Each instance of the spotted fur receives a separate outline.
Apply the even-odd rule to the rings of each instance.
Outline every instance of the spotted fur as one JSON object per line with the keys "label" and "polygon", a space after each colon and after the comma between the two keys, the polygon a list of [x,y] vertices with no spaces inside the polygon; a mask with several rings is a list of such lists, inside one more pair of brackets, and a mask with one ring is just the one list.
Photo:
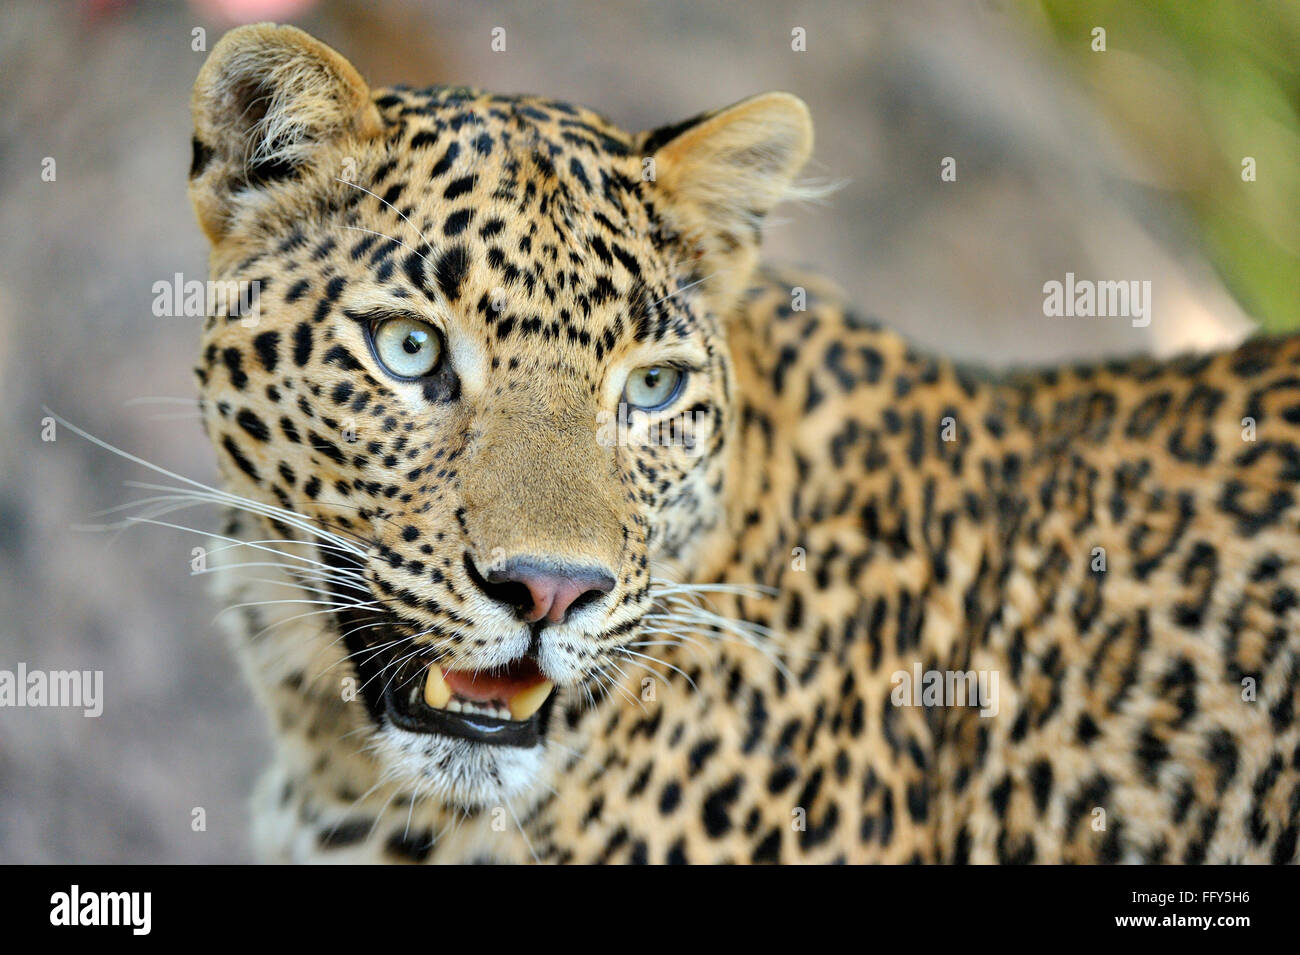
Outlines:
{"label": "spotted fur", "polygon": [[[254,841],[275,860],[638,862],[1294,862],[1300,815],[1300,554],[1296,492],[1300,460],[1300,339],[1251,343],[1231,353],[1160,363],[1144,360],[992,380],[913,351],[897,334],[857,318],[815,278],[756,266],[759,228],[812,149],[807,111],[795,97],[774,93],[662,130],[630,135],[582,107],[458,88],[370,90],[340,55],[290,27],[233,30],[216,48],[197,81],[191,197],[212,246],[213,278],[261,282],[257,315],[212,315],[197,370],[205,418],[234,507],[221,593],[245,607],[235,633],[243,666],[276,725],[277,756],[258,790]],[[560,688],[543,746],[515,751],[402,731],[383,717],[368,626],[400,635],[402,651],[483,670],[531,651]],[[555,627],[523,628],[483,594],[473,569],[516,554],[543,554],[609,566],[618,582],[601,605]],[[669,416],[686,421],[680,444],[597,440],[629,368],[672,358],[693,369]],[[415,383],[388,377],[365,342],[366,323],[386,314],[413,314],[443,330],[449,362]],[[897,706],[895,674],[915,667],[999,674],[997,715],[968,706]],[[327,607],[275,604],[306,575]]]}

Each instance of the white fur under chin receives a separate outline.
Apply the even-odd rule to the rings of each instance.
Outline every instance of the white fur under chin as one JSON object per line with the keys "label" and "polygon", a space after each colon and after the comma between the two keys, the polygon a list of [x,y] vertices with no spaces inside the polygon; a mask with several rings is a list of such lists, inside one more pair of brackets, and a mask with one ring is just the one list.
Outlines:
{"label": "white fur under chin", "polygon": [[489,809],[515,802],[519,797],[539,789],[545,763],[544,744],[526,748],[485,744],[450,737],[411,732],[389,725],[375,733],[373,749],[390,778],[413,786],[419,798],[467,809]]}

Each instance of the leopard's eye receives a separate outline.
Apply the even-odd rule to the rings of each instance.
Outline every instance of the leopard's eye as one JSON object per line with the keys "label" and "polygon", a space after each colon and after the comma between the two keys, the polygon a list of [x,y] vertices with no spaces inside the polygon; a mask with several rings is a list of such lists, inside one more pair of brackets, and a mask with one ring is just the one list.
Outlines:
{"label": "leopard's eye", "polygon": [[371,328],[374,351],[379,361],[389,373],[398,378],[414,379],[427,375],[437,366],[442,354],[442,343],[438,331],[427,323],[407,317],[397,317],[379,320]]}
{"label": "leopard's eye", "polygon": [[651,365],[635,369],[629,377],[624,390],[623,401],[628,405],[644,411],[651,411],[659,409],[671,403],[682,389],[687,374],[684,370],[668,365]]}

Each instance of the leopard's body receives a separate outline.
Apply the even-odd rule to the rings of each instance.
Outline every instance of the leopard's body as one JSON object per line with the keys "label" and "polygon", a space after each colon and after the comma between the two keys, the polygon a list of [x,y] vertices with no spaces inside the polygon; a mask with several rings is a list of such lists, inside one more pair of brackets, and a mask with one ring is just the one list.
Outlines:
{"label": "leopard's body", "polygon": [[[279,552],[254,576],[235,566],[221,573],[223,595],[246,606],[236,628],[242,663],[275,721],[277,759],[258,790],[254,841],[277,860],[652,862],[1295,861],[1300,820],[1300,503],[1300,339],[1255,342],[1221,355],[980,379],[913,351],[896,333],[855,319],[816,278],[755,267],[758,219],[787,187],[810,147],[803,110],[792,97],[767,96],[673,129],[631,136],[574,106],[450,89],[368,91],[341,57],[293,30],[257,26],[223,39],[196,87],[195,205],[213,243],[213,277],[263,282],[256,327],[233,315],[210,318],[200,375],[206,419],[230,491],[251,502],[233,511],[228,536]],[[558,686],[542,744],[515,750],[407,732],[392,724],[374,688],[406,671],[366,666],[383,648],[357,633],[372,621],[408,649],[482,670],[529,652]],[[603,562],[617,581],[602,603],[556,626],[521,628],[475,589],[473,564],[540,551]],[[676,413],[690,409],[687,446],[596,439],[596,420],[619,404],[618,369],[679,355],[692,366]],[[387,379],[362,326],[391,310],[416,311],[446,336],[446,368],[415,383]],[[900,673],[981,673],[997,691],[982,705],[907,705]],[[337,613],[267,602],[302,583],[304,567],[324,599],[358,604]]]}

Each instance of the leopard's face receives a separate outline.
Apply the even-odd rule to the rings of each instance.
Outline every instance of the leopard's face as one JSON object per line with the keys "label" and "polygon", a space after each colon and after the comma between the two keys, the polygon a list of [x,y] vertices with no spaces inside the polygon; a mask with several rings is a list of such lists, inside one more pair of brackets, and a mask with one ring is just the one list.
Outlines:
{"label": "leopard's face", "polygon": [[806,118],[783,96],[738,139],[732,122],[693,142],[717,117],[668,133],[628,135],[586,111],[554,102],[449,90],[370,92],[338,55],[290,27],[235,30],[215,51],[196,85],[193,201],[213,244],[214,280],[261,282],[256,314],[209,319],[199,371],[206,422],[230,490],[263,506],[272,534],[316,543],[314,581],[333,603],[334,626],[322,626],[322,641],[339,641],[358,677],[376,752],[387,772],[453,804],[479,806],[510,798],[538,783],[556,698],[595,699],[613,682],[655,602],[658,585],[689,567],[694,545],[722,519],[728,444],[735,414],[724,317],[749,263],[764,191],[751,188],[732,226],[725,207],[730,186],[707,186],[708,173],[789,178],[807,152]]}

